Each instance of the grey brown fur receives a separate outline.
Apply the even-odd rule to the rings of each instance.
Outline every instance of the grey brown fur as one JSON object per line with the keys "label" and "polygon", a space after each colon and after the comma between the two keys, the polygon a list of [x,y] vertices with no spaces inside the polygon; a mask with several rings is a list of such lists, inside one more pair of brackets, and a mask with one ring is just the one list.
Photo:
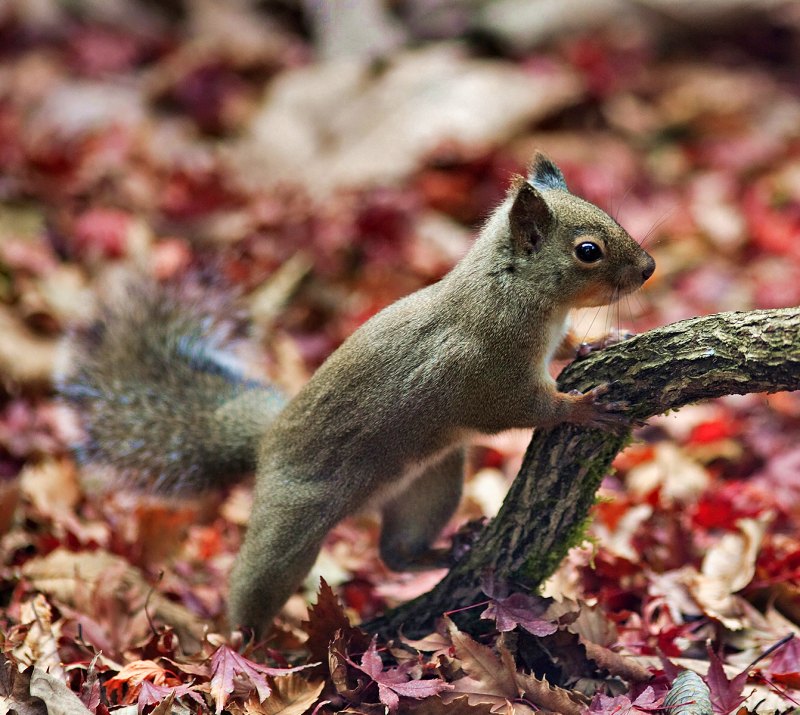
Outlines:
{"label": "grey brown fur", "polygon": [[[311,567],[328,530],[345,516],[370,504],[382,509],[384,521],[380,552],[387,565],[398,569],[441,564],[446,559],[430,545],[456,507],[461,492],[463,443],[473,434],[570,422],[614,430],[624,418],[622,404],[602,404],[603,385],[583,395],[559,394],[546,368],[551,357],[572,352],[576,343],[567,330],[566,317],[571,308],[604,305],[639,287],[653,271],[654,261],[616,222],[595,206],[569,193],[557,166],[538,154],[528,179],[519,178],[484,227],[469,254],[439,282],[394,303],[365,323],[338,349],[268,427],[264,424],[274,411],[261,404],[258,390],[200,370],[197,386],[190,380],[195,368],[176,352],[160,353],[161,368],[182,374],[180,393],[169,412],[136,395],[147,391],[145,374],[129,384],[134,402],[129,422],[202,421],[205,442],[183,444],[183,470],[208,478],[217,471],[196,464],[207,457],[206,442],[231,441],[242,465],[248,466],[256,449],[256,486],[248,532],[231,577],[230,624],[264,629]],[[113,425],[91,437],[105,446],[93,455],[112,464],[126,464],[114,455]],[[72,384],[98,386],[94,373],[106,374],[103,357],[81,368]],[[588,263],[577,259],[575,246],[591,241],[602,249],[602,258]],[[124,326],[112,334],[136,352],[148,349]],[[97,398],[90,394],[81,402],[90,412]],[[105,379],[99,390],[115,392],[113,380]],[[157,468],[173,470],[174,463],[160,461]],[[159,447],[157,442],[144,448],[149,456]]]}

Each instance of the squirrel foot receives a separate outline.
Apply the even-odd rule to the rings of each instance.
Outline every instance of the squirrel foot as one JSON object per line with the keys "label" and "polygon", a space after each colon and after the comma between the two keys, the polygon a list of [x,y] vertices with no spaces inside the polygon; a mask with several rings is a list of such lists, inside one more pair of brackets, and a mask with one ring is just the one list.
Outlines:
{"label": "squirrel foot", "polygon": [[596,341],[585,342],[579,343],[576,353],[576,359],[586,358],[593,353],[616,344],[617,344],[636,336],[636,332],[613,330],[609,333]]}
{"label": "squirrel foot", "polygon": [[630,406],[629,402],[620,400],[616,401],[601,402],[600,398],[607,394],[610,388],[608,383],[603,383],[584,393],[574,390],[568,394],[574,399],[573,406],[573,412],[569,420],[570,422],[613,432],[617,434],[624,434],[630,429],[632,420],[626,413]]}

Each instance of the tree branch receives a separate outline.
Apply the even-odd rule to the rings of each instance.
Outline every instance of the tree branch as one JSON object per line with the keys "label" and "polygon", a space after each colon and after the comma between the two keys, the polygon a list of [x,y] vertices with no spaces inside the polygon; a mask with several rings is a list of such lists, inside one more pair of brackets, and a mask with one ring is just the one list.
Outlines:
{"label": "tree branch", "polygon": [[[555,570],[569,549],[580,538],[600,484],[615,457],[628,439],[624,436],[564,424],[550,430],[536,430],[522,464],[499,513],[484,530],[476,544],[432,591],[363,625],[369,630],[389,637],[401,630],[411,636],[429,632],[442,612],[468,606],[484,599],[480,586],[481,577],[489,568],[499,580],[514,582],[522,590],[534,590]],[[558,378],[559,389],[584,391],[605,381],[612,386],[605,399],[630,403],[631,424],[696,401],[731,394],[788,391],[800,388],[800,308],[718,314],[674,323],[640,335],[569,365]]]}

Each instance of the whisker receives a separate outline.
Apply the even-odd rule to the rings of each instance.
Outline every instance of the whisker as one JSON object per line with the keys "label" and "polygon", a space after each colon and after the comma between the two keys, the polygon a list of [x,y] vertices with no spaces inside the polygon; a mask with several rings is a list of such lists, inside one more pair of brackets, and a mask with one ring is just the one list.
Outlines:
{"label": "whisker", "polygon": [[655,230],[665,223],[668,218],[676,211],[675,207],[674,207],[667,210],[654,224],[641,240],[639,243],[640,247],[644,247],[645,243]]}
{"label": "whisker", "polygon": [[626,190],[623,195],[618,206],[616,211],[612,214],[615,221],[617,221],[619,213],[626,199],[634,187],[632,183]]}
{"label": "whisker", "polygon": [[593,326],[599,314],[603,307],[604,306],[598,306],[592,319],[581,340],[581,342],[585,343],[587,342]]}

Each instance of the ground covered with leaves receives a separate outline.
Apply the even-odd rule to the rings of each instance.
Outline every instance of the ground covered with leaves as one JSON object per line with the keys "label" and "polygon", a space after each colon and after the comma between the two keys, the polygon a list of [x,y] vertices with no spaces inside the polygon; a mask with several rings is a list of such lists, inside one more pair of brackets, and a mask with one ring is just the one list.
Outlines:
{"label": "ground covered with leaves", "polygon": [[[226,627],[227,579],[247,522],[251,487],[178,504],[100,487],[79,472],[69,446],[80,438],[74,418],[53,394],[61,339],[67,330],[90,322],[97,298],[135,270],[176,282],[190,278],[236,296],[249,320],[243,349],[254,375],[267,376],[291,395],[350,332],[387,303],[440,278],[467,249],[479,224],[538,147],[559,163],[572,190],[607,209],[656,256],[658,271],[642,292],[615,308],[576,316],[577,331],[589,337],[617,327],[637,330],[718,311],[800,304],[800,87],[797,76],[800,19],[791,6],[717,28],[616,21],[528,46],[500,34],[464,31],[464,17],[437,26],[434,42],[404,9],[426,3],[396,3],[407,35],[384,57],[319,60],[309,21],[292,3],[20,3],[0,8],[0,713],[301,713],[676,712],[706,698],[715,713],[800,710],[800,403],[797,393],[727,398],[649,421],[617,460],[601,491],[586,538],[536,596],[488,582],[470,620],[451,612],[425,637],[378,641],[354,625],[429,589],[443,573],[392,574],[377,560],[377,523],[368,515],[349,519],[331,532],[315,569],[262,643]],[[513,432],[474,445],[465,499],[445,538],[466,522],[495,514],[530,436]]]}

